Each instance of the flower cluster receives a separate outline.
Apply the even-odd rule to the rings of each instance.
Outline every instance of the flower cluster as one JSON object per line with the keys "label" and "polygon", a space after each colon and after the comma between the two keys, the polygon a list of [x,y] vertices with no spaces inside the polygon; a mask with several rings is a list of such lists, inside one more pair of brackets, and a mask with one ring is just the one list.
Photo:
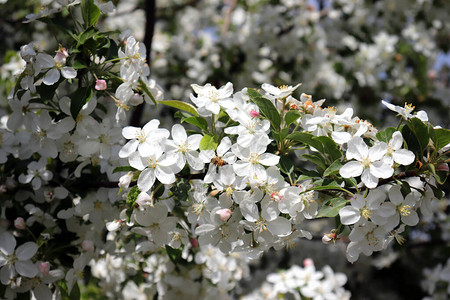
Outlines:
{"label": "flower cluster", "polygon": [[351,295],[349,291],[345,290],[344,286],[348,280],[344,273],[335,273],[329,266],[325,266],[321,271],[315,269],[314,262],[310,259],[305,259],[303,268],[295,264],[286,270],[280,270],[276,273],[269,274],[259,289],[256,290],[249,295],[244,296],[242,300],[263,299],[275,299],[291,297],[294,299],[301,299],[305,298],[314,299],[342,299],[340,300],[350,299]]}

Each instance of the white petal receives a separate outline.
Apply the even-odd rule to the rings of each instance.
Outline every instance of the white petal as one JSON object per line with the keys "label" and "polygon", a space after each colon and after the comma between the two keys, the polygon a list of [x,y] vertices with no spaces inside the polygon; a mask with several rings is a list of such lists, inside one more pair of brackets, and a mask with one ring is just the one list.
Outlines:
{"label": "white petal", "polygon": [[52,293],[48,286],[44,284],[39,284],[38,286],[33,289],[33,294],[36,299],[37,300],[51,300],[52,298]]}
{"label": "white petal", "polygon": [[16,255],[19,260],[26,260],[30,259],[34,256],[37,251],[38,247],[36,243],[32,242],[27,242],[17,248],[16,251]]}
{"label": "white petal", "polygon": [[372,175],[369,169],[365,169],[362,174],[361,179],[364,184],[369,188],[374,188],[377,186],[378,182],[378,178]]}
{"label": "white petal", "polygon": [[60,73],[59,70],[55,69],[50,69],[45,76],[43,80],[43,83],[47,85],[52,85],[58,81],[60,77]]}
{"label": "white petal", "polygon": [[144,159],[140,156],[138,152],[135,152],[131,154],[128,159],[130,166],[139,170],[143,170],[146,166],[144,163]]}
{"label": "white petal", "polygon": [[124,138],[129,139],[135,139],[138,133],[140,133],[141,128],[131,126],[127,126],[122,129],[122,134]]}
{"label": "white petal", "polygon": [[341,144],[347,143],[351,138],[352,137],[350,133],[346,132],[332,132],[332,138],[336,143]]}
{"label": "white petal", "polygon": [[156,167],[155,172],[156,176],[161,183],[166,184],[170,184],[175,182],[175,178],[174,173],[171,172],[170,168],[160,166],[162,167]]}
{"label": "white petal", "polygon": [[339,171],[340,175],[345,178],[355,177],[361,175],[361,174],[363,171],[363,165],[358,161],[351,161],[342,166],[341,169]]}
{"label": "white petal", "polygon": [[393,185],[388,192],[389,199],[392,203],[396,205],[396,206],[401,204],[404,200],[403,196],[401,192],[401,188],[400,185]]}
{"label": "white petal", "polygon": [[0,269],[0,280],[2,284],[6,285],[9,283],[10,279],[15,277],[16,273],[14,266],[11,264],[7,264],[9,265],[6,265]]}
{"label": "white petal", "polygon": [[180,144],[184,143],[187,139],[187,135],[185,130],[183,126],[179,124],[175,124],[172,128],[172,137],[174,141],[176,144]]}
{"label": "white petal", "polygon": [[259,162],[262,164],[266,166],[274,166],[279,163],[280,157],[274,154],[269,153],[265,153],[261,155],[260,158]]}
{"label": "white petal", "polygon": [[19,261],[15,263],[16,272],[23,276],[31,278],[37,275],[38,274],[38,270],[35,264],[34,264],[29,260],[25,260],[27,261]]}
{"label": "white petal", "polygon": [[368,150],[368,146],[367,145],[361,137],[356,136],[351,139],[348,143],[348,149],[346,154],[347,160],[355,159],[362,160],[362,159],[367,157],[369,152]]}
{"label": "white petal", "polygon": [[286,236],[290,234],[291,232],[291,225],[290,221],[282,217],[279,217],[274,220],[267,223],[267,227],[270,232],[275,235],[280,236]]}
{"label": "white petal", "polygon": [[392,154],[392,155],[395,162],[399,164],[407,166],[408,165],[412,164],[415,160],[415,156],[413,152],[409,150],[405,149],[401,149],[396,151]]}
{"label": "white petal", "polygon": [[393,150],[397,150],[401,148],[403,144],[403,139],[402,135],[400,131],[395,131],[397,132],[394,132],[390,141],[389,140],[389,144]]}
{"label": "white petal", "polygon": [[139,190],[143,191],[141,192],[146,192],[149,190],[150,190],[154,183],[156,178],[154,169],[150,169],[146,168],[148,169],[143,170],[140,175],[137,183]]}
{"label": "white petal", "polygon": [[54,58],[51,56],[47,54],[41,53],[39,53],[36,58],[36,61],[41,68],[52,68],[55,64]]}
{"label": "white petal", "polygon": [[134,152],[135,152],[139,144],[140,143],[136,140],[131,140],[123,146],[119,152],[119,154],[118,154],[120,158],[124,158],[128,157]]}
{"label": "white petal", "polygon": [[339,213],[341,221],[342,224],[346,225],[350,225],[354,224],[359,221],[360,217],[360,210],[352,206],[346,206],[340,210]]}
{"label": "white petal", "polygon": [[0,236],[0,251],[6,255],[12,255],[16,246],[16,241],[14,237],[11,233],[4,231],[6,232],[1,233]]}
{"label": "white petal", "polygon": [[61,75],[67,79],[75,78],[77,76],[77,72],[74,68],[65,66],[61,70]]}
{"label": "white petal", "polygon": [[402,222],[409,226],[414,226],[418,224],[419,220],[419,218],[416,211],[412,210],[411,210],[409,214],[409,215],[401,217]]}
{"label": "white petal", "polygon": [[388,178],[392,176],[394,171],[394,170],[388,161],[376,161],[370,165],[370,174],[378,178]]}
{"label": "white petal", "polygon": [[369,153],[368,156],[371,162],[373,162],[381,159],[386,153],[388,148],[387,144],[383,142],[379,142],[369,149]]}
{"label": "white petal", "polygon": [[259,214],[258,209],[255,203],[252,202],[247,200],[244,200],[240,202],[240,208],[242,216],[247,220],[251,222],[256,222],[259,218]]}

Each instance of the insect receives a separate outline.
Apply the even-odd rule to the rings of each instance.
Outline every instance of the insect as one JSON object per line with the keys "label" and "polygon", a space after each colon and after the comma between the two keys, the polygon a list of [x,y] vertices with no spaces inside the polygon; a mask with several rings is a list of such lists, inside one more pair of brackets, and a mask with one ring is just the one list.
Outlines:
{"label": "insect", "polygon": [[211,159],[211,163],[216,165],[219,166],[223,166],[228,164],[227,162],[223,160],[221,156],[216,156]]}

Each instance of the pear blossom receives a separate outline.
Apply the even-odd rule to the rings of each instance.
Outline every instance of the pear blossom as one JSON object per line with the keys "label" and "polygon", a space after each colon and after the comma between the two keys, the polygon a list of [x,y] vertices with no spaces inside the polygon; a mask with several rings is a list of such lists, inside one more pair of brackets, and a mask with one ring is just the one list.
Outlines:
{"label": "pear blossom", "polygon": [[209,116],[212,114],[218,115],[221,107],[221,103],[227,100],[231,97],[233,90],[233,84],[229,82],[225,85],[218,89],[210,84],[209,83],[204,86],[200,86],[196,84],[190,85],[197,95],[197,97],[191,94],[190,97],[191,101],[198,107],[199,114],[203,116]]}
{"label": "pear blossom", "polygon": [[66,59],[69,55],[66,49],[60,46],[56,54],[53,58],[47,54],[39,53],[36,58],[36,63],[39,64],[42,69],[49,69],[45,76],[44,75],[43,83],[47,85],[53,85],[59,80],[61,75],[67,79],[72,79],[76,77],[77,71],[72,67],[65,66],[66,62]]}
{"label": "pear blossom", "polygon": [[420,198],[420,194],[414,191],[405,196],[404,198],[401,192],[401,185],[393,185],[388,192],[390,202],[386,202],[380,207],[379,214],[387,219],[387,223],[385,225],[386,228],[391,228],[393,229],[399,224],[400,220],[405,224],[409,226],[415,226],[419,222],[419,218],[417,213],[415,210],[416,204]]}
{"label": "pear blossom", "polygon": [[129,156],[129,165],[143,172],[139,176],[137,184],[139,188],[142,192],[146,192],[151,189],[156,179],[158,179],[161,183],[166,184],[170,184],[175,182],[175,178],[174,174],[180,171],[176,166],[170,156],[167,156],[163,151],[159,149],[154,149],[156,150],[143,157],[137,152],[135,152]]}
{"label": "pear blossom", "polygon": [[419,118],[421,121],[426,122],[428,121],[428,117],[426,112],[424,111],[420,111],[413,115],[411,113],[414,109],[415,107],[405,102],[405,106],[403,107],[397,106],[390,103],[388,101],[382,100],[382,104],[385,105],[388,109],[396,112],[400,115],[405,119],[407,119],[415,117]]}
{"label": "pear blossom", "polygon": [[397,131],[395,132],[394,132],[391,139],[388,144],[388,148],[386,153],[386,157],[388,158],[392,158],[392,160],[396,163],[407,166],[414,162],[415,158],[415,156],[413,152],[409,150],[405,149],[399,149],[402,147],[403,143],[403,138],[401,132]]}
{"label": "pear blossom", "polygon": [[267,146],[263,144],[254,143],[247,148],[243,148],[238,144],[233,145],[231,149],[235,155],[240,159],[233,164],[234,170],[238,176],[249,176],[253,178],[257,178],[266,177],[266,172],[263,166],[274,166],[278,164],[280,157],[276,155],[269,153],[265,153]]}
{"label": "pear blossom", "polygon": [[377,143],[369,149],[367,145],[361,137],[355,136],[348,143],[348,149],[346,154],[347,160],[356,159],[356,161],[347,162],[339,171],[340,175],[345,178],[356,177],[361,175],[362,182],[369,188],[375,188],[378,183],[378,178],[388,178],[392,176],[394,171],[389,160],[384,158],[385,154],[387,153],[388,147],[386,143],[382,142]]}
{"label": "pear blossom", "polygon": [[137,150],[141,156],[147,156],[151,152],[157,149],[161,149],[160,142],[165,139],[169,137],[170,134],[168,130],[163,128],[158,128],[160,121],[156,119],[153,119],[146,124],[142,129],[135,127],[131,126],[127,126],[123,128],[122,133],[123,137],[130,140],[125,144],[119,152],[119,157],[124,158],[128,157]]}
{"label": "pear blossom", "polygon": [[355,224],[363,226],[369,219],[376,224],[381,225],[387,222],[379,213],[379,210],[381,205],[384,201],[386,197],[385,193],[379,189],[372,189],[365,198],[363,195],[358,194],[352,197],[350,201],[351,205],[343,207],[339,212],[341,223],[345,225],[350,225]]}
{"label": "pear blossom", "polygon": [[266,83],[265,82],[262,86],[263,90],[268,94],[270,98],[275,99],[281,99],[288,96],[294,92],[301,84],[302,83],[300,83],[295,86],[294,87],[285,85],[280,87],[276,87],[270,84]]}
{"label": "pear blossom", "polygon": [[167,155],[172,157],[172,158],[176,163],[179,169],[181,169],[185,166],[186,162],[195,170],[199,170],[203,169],[204,164],[199,156],[199,152],[195,151],[199,148],[200,142],[203,136],[200,134],[195,134],[188,136],[183,126],[179,124],[175,124],[172,128],[172,136],[173,140],[167,140]]}
{"label": "pear blossom", "polygon": [[32,278],[38,274],[38,268],[32,263],[31,258],[36,254],[38,247],[36,243],[32,242],[27,242],[16,248],[16,240],[12,234],[8,232],[2,232],[0,235],[0,279],[2,284],[7,285],[17,276],[17,274],[25,277]]}

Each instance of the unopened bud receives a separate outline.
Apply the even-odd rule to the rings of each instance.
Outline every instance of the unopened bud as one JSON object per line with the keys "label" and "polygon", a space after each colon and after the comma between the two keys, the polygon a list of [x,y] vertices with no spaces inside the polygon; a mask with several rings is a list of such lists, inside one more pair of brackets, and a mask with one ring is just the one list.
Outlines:
{"label": "unopened bud", "polygon": [[141,192],[138,196],[136,200],[136,204],[140,206],[140,207],[144,207],[153,206],[153,200],[151,196],[147,193],[145,192]]}
{"label": "unopened bud", "polygon": [[26,225],[24,219],[21,217],[19,217],[15,219],[14,224],[15,227],[20,230],[24,230],[26,227]]}
{"label": "unopened bud", "polygon": [[256,111],[255,110],[251,110],[250,113],[250,115],[252,118],[259,117],[260,114]]}
{"label": "unopened bud", "polygon": [[49,263],[45,262],[41,262],[40,264],[39,262],[38,269],[42,274],[44,276],[48,275],[49,273],[50,268]]}
{"label": "unopened bud", "polygon": [[198,240],[194,238],[190,238],[190,242],[192,246],[192,247],[197,248],[199,245]]}
{"label": "unopened bud", "polygon": [[226,208],[224,208],[219,210],[215,213],[219,214],[221,220],[225,222],[230,218],[232,213],[230,209]]}
{"label": "unopened bud", "polygon": [[101,91],[102,90],[106,90],[107,86],[106,81],[102,79],[97,79],[96,81],[95,90]]}
{"label": "unopened bud", "polygon": [[449,167],[447,163],[444,163],[438,166],[437,167],[437,171],[442,171],[447,172],[449,171]]}
{"label": "unopened bud", "polygon": [[83,250],[87,252],[95,251],[94,250],[94,245],[93,241],[89,240],[83,240],[81,244]]}
{"label": "unopened bud", "polygon": [[305,260],[304,258],[303,265],[306,267],[310,267],[314,266],[314,263],[312,259],[308,258],[306,258]]}
{"label": "unopened bud", "polygon": [[129,186],[131,182],[132,178],[133,177],[132,172],[129,172],[121,177],[120,177],[118,186],[122,189],[127,189]]}
{"label": "unopened bud", "polygon": [[334,233],[330,233],[328,234],[324,234],[324,236],[322,238],[322,242],[325,244],[329,244],[330,242],[334,242],[336,239],[336,234]]}

